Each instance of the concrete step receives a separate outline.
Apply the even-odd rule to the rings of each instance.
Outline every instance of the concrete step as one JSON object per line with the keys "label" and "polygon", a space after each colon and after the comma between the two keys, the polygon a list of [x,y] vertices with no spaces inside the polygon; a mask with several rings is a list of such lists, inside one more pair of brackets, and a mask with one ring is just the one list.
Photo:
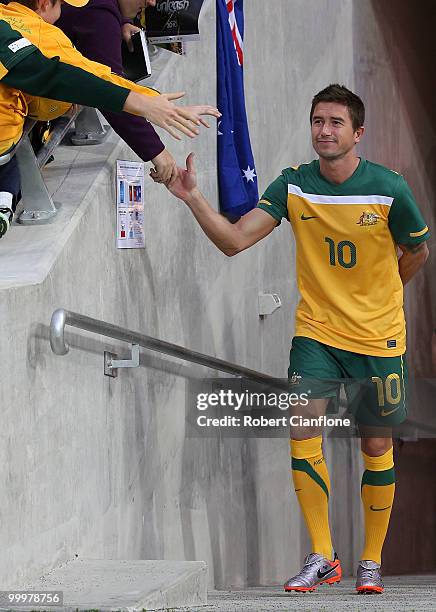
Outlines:
{"label": "concrete step", "polygon": [[[124,611],[129,612],[174,609],[205,605],[207,601],[207,565],[203,562],[152,560],[102,560],[76,559],[57,568],[28,587],[25,591],[63,591],[63,605],[54,607],[31,606],[27,608],[20,606],[20,610],[45,610],[68,612],[75,610]],[[6,609],[3,601],[0,609]]]}

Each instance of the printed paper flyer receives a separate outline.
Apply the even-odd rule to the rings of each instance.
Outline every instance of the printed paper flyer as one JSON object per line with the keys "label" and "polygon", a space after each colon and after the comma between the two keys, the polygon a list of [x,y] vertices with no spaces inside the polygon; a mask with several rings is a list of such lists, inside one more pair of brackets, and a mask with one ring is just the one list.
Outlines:
{"label": "printed paper flyer", "polygon": [[144,162],[117,160],[116,182],[117,188],[117,248],[145,248],[144,227]]}

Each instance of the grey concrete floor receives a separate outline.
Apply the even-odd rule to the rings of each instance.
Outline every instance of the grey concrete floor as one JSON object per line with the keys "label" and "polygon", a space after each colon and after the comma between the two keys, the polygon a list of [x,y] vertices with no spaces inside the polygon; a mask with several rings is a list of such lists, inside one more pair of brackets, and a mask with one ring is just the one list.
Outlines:
{"label": "grey concrete floor", "polygon": [[263,611],[310,612],[411,612],[436,611],[436,575],[384,577],[385,591],[382,595],[357,595],[354,589],[354,578],[343,579],[339,585],[324,585],[312,593],[292,594],[285,593],[280,587],[260,587],[228,591],[213,591],[208,594],[208,606],[190,609],[196,612],[259,612]]}

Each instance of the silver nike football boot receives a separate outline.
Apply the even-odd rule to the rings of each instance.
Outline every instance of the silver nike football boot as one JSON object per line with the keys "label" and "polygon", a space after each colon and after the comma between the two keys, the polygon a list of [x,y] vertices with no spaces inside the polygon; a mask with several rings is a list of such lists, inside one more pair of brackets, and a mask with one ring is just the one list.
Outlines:
{"label": "silver nike football boot", "polygon": [[381,566],[376,562],[369,560],[361,560],[357,570],[356,589],[359,594],[383,593],[384,587],[381,577],[381,571],[380,573]]}
{"label": "silver nike football boot", "polygon": [[305,562],[301,571],[295,576],[289,579],[284,585],[284,591],[290,591],[309,592],[314,591],[317,586],[324,583],[333,584],[341,581],[342,571],[340,562],[335,552],[333,561],[328,560],[320,554],[316,553],[311,553],[305,558]]}

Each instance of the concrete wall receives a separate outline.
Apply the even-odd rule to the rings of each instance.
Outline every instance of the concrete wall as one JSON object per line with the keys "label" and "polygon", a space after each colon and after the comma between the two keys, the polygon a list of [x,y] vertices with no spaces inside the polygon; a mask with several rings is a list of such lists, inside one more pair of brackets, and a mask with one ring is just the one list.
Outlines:
{"label": "concrete wall", "polygon": [[[117,251],[114,246],[114,160],[135,157],[112,135],[103,167],[89,153],[66,150],[67,162],[47,167],[47,176],[58,199],[72,204],[83,184],[81,174],[94,172],[93,185],[56,238],[45,228],[15,228],[0,244],[0,262],[21,261],[23,269],[39,265],[46,270],[41,283],[19,287],[20,280],[2,283],[0,313],[3,329],[0,354],[2,364],[0,470],[0,576],[4,588],[18,584],[72,557],[200,559],[209,563],[211,584],[218,586],[279,583],[297,569],[308,545],[290,483],[287,440],[196,439],[187,437],[185,416],[187,386],[191,377],[203,376],[204,370],[143,352],[140,369],[121,373],[116,381],[103,377],[103,349],[116,349],[120,355],[125,347],[76,331],[68,334],[72,351],[64,358],[53,356],[48,345],[48,321],[54,308],[64,307],[279,376],[285,376],[297,297],[294,270],[294,248],[288,227],[283,224],[266,241],[228,261],[205,238],[184,206],[152,183],[147,184],[146,249],[135,251]],[[245,65],[247,106],[261,191],[288,165],[312,159],[307,111],[314,93],[335,80],[354,86],[353,48],[356,44],[352,0],[251,0],[246,3]],[[326,445],[336,494],[333,498],[332,516],[336,545],[349,572],[353,571],[360,545],[358,488],[359,456],[354,442],[340,441]],[[172,58],[155,83],[164,91],[188,90],[190,102],[215,102],[215,32],[214,1],[206,0],[201,23],[202,42],[189,44],[186,58]],[[199,182],[205,195],[216,204],[216,144],[214,128],[194,142],[167,143],[181,161],[191,149],[196,151]],[[282,297],[283,308],[261,322],[257,314],[258,291],[275,291]],[[34,246],[31,258],[25,256],[30,243]],[[53,259],[41,257],[48,249]]]}

